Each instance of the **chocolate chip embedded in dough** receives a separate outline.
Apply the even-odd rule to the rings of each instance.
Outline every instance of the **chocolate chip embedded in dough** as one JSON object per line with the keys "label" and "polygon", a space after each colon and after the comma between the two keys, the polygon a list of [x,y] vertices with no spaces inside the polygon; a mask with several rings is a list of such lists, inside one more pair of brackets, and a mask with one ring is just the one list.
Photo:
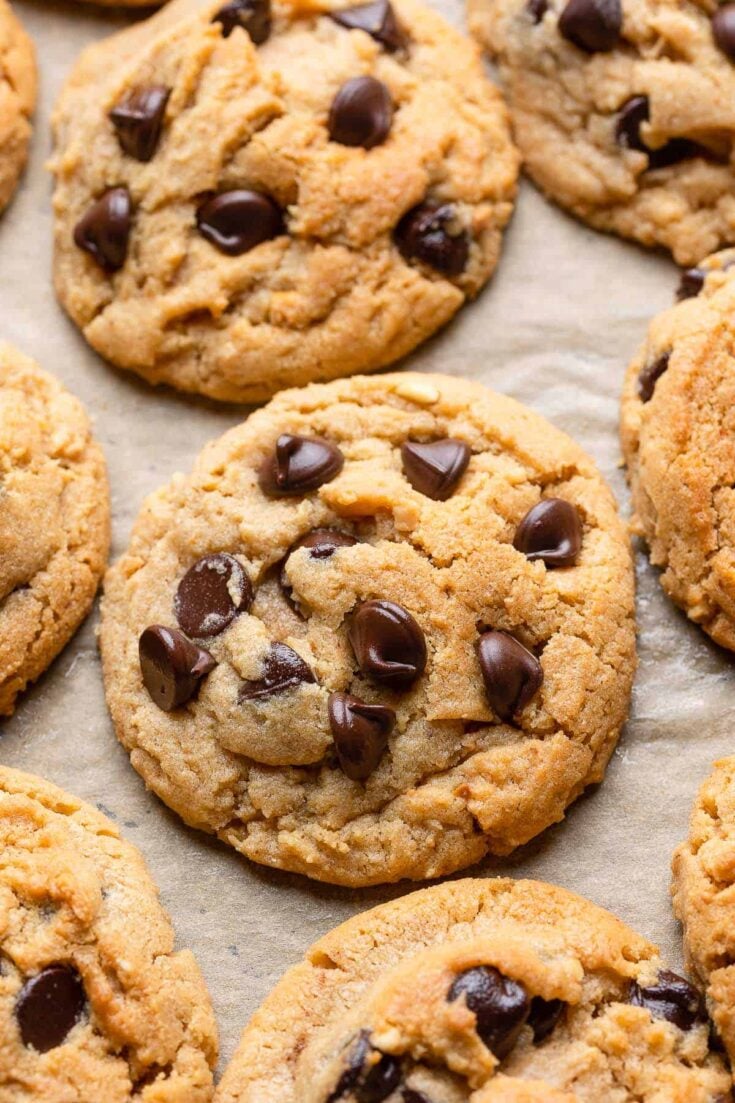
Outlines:
{"label": "chocolate chip embedded in dough", "polygon": [[171,711],[189,701],[196,693],[202,680],[216,665],[216,661],[210,653],[190,641],[181,631],[155,624],[145,629],[139,639],[139,658],[143,682],[151,698],[158,707],[165,711]]}
{"label": "chocolate chip embedded in dough", "polygon": [[127,257],[129,239],[132,226],[132,201],[127,187],[119,186],[108,190],[90,206],[74,228],[73,239],[78,248],[88,253],[105,272],[112,273],[122,268]]}
{"label": "chocolate chip embedded in dough", "polygon": [[119,144],[124,152],[140,162],[148,162],[153,158],[160,140],[166,108],[170,95],[170,89],[162,85],[151,84],[135,88],[118,103],[110,112],[110,117],[116,132]]}
{"label": "chocolate chip embedded in dough", "polygon": [[230,0],[212,17],[212,22],[217,22],[221,24],[223,37],[228,38],[236,28],[240,27],[246,31],[254,45],[261,45],[270,37],[272,22],[270,0]]}
{"label": "chocolate chip embedded in dough", "polygon": [[188,636],[198,638],[216,636],[226,629],[237,615],[248,610],[253,602],[253,589],[248,577],[239,561],[228,553],[214,553],[203,557],[196,561],[180,581],[174,601],[174,609],[179,626]]}
{"label": "chocolate chip embedded in dough", "polygon": [[283,215],[279,207],[270,196],[248,189],[236,189],[221,193],[204,202],[198,209],[196,219],[199,233],[221,252],[231,256],[239,256],[284,233]]}
{"label": "chocolate chip embedded in dough", "polygon": [[343,773],[352,780],[365,781],[376,769],[388,744],[388,739],[396,723],[396,713],[386,706],[366,702],[353,695],[345,693],[332,693],[328,703],[328,714],[338,762]]}
{"label": "chocolate chip embedded in dough", "polygon": [[401,219],[395,229],[394,238],[401,254],[407,261],[418,260],[446,277],[457,277],[463,272],[468,262],[470,239],[466,230],[458,226],[456,209],[450,204],[441,204],[434,202],[424,202],[408,211]]}
{"label": "chocolate chip embedded in dough", "polygon": [[620,0],[569,0],[559,18],[559,29],[561,34],[579,48],[589,53],[608,52],[614,49],[620,42],[623,17],[622,6]]}
{"label": "chocolate chip embedded in dough", "polygon": [[583,531],[578,511],[568,500],[558,498],[545,498],[532,507],[518,524],[512,545],[531,561],[541,560],[549,568],[561,568],[575,565],[582,546]]}
{"label": "chocolate chip embedded in dough", "polygon": [[390,133],[394,110],[392,98],[385,84],[371,76],[361,76],[350,79],[341,86],[336,94],[331,106],[328,123],[329,137],[333,141],[349,147],[361,147],[368,150],[383,143]]}
{"label": "chocolate chip embedded in dough", "polygon": [[262,700],[288,691],[302,684],[313,684],[317,681],[310,668],[297,652],[283,643],[277,642],[272,644],[263,661],[263,672],[260,679],[242,682],[238,697],[240,703],[255,700]]}
{"label": "chocolate chip embedded in dough", "polygon": [[629,1000],[631,1004],[645,1008],[650,1011],[653,1018],[663,1019],[674,1024],[683,1030],[690,1030],[696,1023],[706,1022],[707,1018],[702,998],[698,990],[684,978],[668,970],[660,971],[655,985],[642,987],[635,982],[631,985]]}
{"label": "chocolate chip embedded in dough", "polygon": [[403,470],[408,480],[417,491],[434,500],[441,501],[447,500],[453,494],[468,466],[471,455],[470,447],[464,442],[450,437],[436,441],[427,443],[415,442],[406,442],[402,445],[401,454]]}
{"label": "chocolate chip embedded in dough", "polygon": [[450,1002],[464,997],[467,1007],[475,1014],[477,1033],[494,1055],[501,1059],[509,1053],[528,1017],[530,1006],[530,999],[524,986],[519,982],[502,974],[498,969],[490,966],[477,966],[460,973],[454,981],[447,997]]}
{"label": "chocolate chip embedded in dough", "polygon": [[394,9],[388,0],[375,0],[375,2],[364,4],[330,13],[333,20],[345,28],[361,30],[368,34],[382,45],[389,52],[396,52],[407,47],[408,40],[395,15]]}
{"label": "chocolate chip embedded in dough", "polygon": [[483,634],[478,642],[478,655],[487,698],[493,710],[502,721],[510,722],[528,705],[543,684],[543,671],[538,659],[513,636],[506,632],[491,630]]}
{"label": "chocolate chip embedded in dough", "polygon": [[374,681],[394,689],[407,689],[418,679],[425,670],[427,659],[427,649],[423,631],[410,613],[400,605],[391,601],[371,600],[360,604],[353,615],[348,630],[348,635],[361,672]]}
{"label": "chocolate chip embedded in dough", "polygon": [[344,456],[338,447],[322,438],[301,436],[283,433],[279,436],[273,452],[266,457],[259,474],[259,484],[264,493],[271,497],[299,496],[314,490],[335,478],[341,471],[344,465]]}
{"label": "chocolate chip embedded in dough", "polygon": [[43,1054],[61,1045],[69,1033],[81,1018],[86,1004],[86,996],[81,976],[73,966],[62,964],[54,964],[45,968],[25,982],[15,1002],[15,1015],[23,1044]]}

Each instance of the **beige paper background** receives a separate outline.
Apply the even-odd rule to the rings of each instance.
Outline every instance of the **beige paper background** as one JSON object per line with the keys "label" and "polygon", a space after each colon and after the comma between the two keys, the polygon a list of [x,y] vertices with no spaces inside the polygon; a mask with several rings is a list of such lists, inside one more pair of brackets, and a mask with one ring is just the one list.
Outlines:
{"label": "beige paper background", "polygon": [[[184,827],[144,786],[115,739],[106,712],[94,635],[96,613],[0,730],[0,762],[43,775],[103,809],[144,852],[174,920],[180,944],[193,948],[205,973],[219,1021],[223,1062],[230,1057],[242,1026],[285,969],[323,932],[360,910],[410,890],[410,884],[358,892],[328,887],[251,865],[221,845]],[[409,359],[411,368],[469,376],[523,400],[577,438],[593,454],[626,510],[629,501],[619,466],[618,397],[626,362],[643,335],[648,317],[670,303],[678,274],[669,260],[587,230],[547,203],[525,183],[497,275],[480,299],[434,340]],[[482,877],[499,871],[556,881],[607,907],[661,945],[673,965],[680,961],[680,939],[668,905],[669,854],[684,834],[694,791],[716,757],[735,751],[728,708],[733,703],[730,661],[667,603],[645,558],[638,552],[640,659],[632,716],[602,786],[579,801],[565,821],[503,863],[486,862],[471,872]],[[30,166],[13,205],[0,222],[0,333],[53,372],[86,403],[107,456],[112,488],[115,555],[122,549],[143,497],[178,471],[188,470],[199,446],[241,419],[243,411],[155,391],[106,365],[92,353],[55,303],[50,280],[50,182],[43,166],[49,151],[49,111],[63,78],[82,46],[136,17],[77,4],[19,0],[15,7],[38,45],[42,96]],[[460,0],[436,4],[453,22],[463,23]]]}

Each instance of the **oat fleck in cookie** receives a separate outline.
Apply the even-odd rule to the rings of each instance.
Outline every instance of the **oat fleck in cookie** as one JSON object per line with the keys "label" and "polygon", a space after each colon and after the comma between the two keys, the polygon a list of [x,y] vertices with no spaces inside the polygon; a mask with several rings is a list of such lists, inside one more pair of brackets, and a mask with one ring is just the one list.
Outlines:
{"label": "oat fleck in cookie", "polygon": [[721,1055],[710,1050],[707,1018],[699,992],[684,978],[666,969],[653,946],[607,912],[566,891],[540,882],[491,879],[458,881],[417,892],[352,919],[323,937],[275,988],[250,1023],[215,1095],[216,1103],[464,1103],[673,1103],[723,1103],[730,1100],[730,1074]]}
{"label": "oat fleck in cookie", "polygon": [[492,853],[505,854],[554,823],[588,783],[600,780],[626,716],[634,664],[633,585],[629,545],[611,495],[589,458],[565,435],[516,402],[459,379],[407,374],[347,381],[286,392],[203,452],[190,476],[176,480],[147,501],[127,551],[107,577],[101,637],[107,697],[117,732],[147,784],[189,823],[212,832],[258,862],[349,885],[439,876]]}
{"label": "oat fleck in cookie", "polygon": [[4,209],[9,201],[26,162],[31,131],[31,117],[36,103],[36,65],[33,44],[6,0],[0,0],[0,212]]}

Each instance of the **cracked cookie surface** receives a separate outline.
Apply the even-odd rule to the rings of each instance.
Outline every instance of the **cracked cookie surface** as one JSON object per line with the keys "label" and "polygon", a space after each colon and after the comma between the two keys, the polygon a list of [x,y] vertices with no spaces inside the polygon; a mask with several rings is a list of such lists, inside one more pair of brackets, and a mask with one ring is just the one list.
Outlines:
{"label": "cracked cookie surface", "polygon": [[4,209],[11,197],[26,162],[31,132],[31,118],[36,102],[36,68],[34,48],[31,41],[6,0],[0,0],[0,212]]}
{"label": "cracked cookie surface", "polygon": [[96,810],[40,778],[0,766],[0,1100],[7,1103],[206,1103],[211,1099],[217,1046],[214,1018],[202,976],[190,950],[174,952],[174,934],[140,852],[121,838],[114,824]]}
{"label": "cracked cookie surface", "polygon": [[190,476],[177,478],[146,501],[126,552],[106,577],[100,635],[107,697],[116,731],[146,783],[190,824],[215,833],[251,859],[332,882],[355,885],[440,876],[492,853],[506,854],[557,820],[588,783],[600,780],[626,717],[635,662],[632,556],[611,494],[591,461],[574,442],[535,413],[477,384],[438,375],[403,374],[338,382],[285,392],[202,452]]}
{"label": "cracked cookie surface", "polygon": [[536,881],[460,880],[418,892],[359,915],[327,934],[288,972],[251,1020],[216,1093],[216,1103],[536,1103],[720,1103],[729,1100],[730,1076],[721,1055],[709,1052],[707,1023],[698,992],[686,980],[664,969],[656,948],[609,913],[568,891]]}
{"label": "cracked cookie surface", "polygon": [[48,374],[9,345],[0,342],[0,690],[0,715],[11,714],[18,694],[47,668],[89,612],[106,564],[109,545],[109,496],[103,452],[92,436],[89,421],[81,403]]}

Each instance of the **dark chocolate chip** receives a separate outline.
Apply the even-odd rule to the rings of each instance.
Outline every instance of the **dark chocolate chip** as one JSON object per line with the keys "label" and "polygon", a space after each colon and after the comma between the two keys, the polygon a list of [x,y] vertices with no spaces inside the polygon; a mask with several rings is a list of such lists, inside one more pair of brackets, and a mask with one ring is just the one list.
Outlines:
{"label": "dark chocolate chip", "polygon": [[664,373],[668,366],[671,353],[666,352],[646,364],[639,373],[637,385],[638,395],[644,403],[649,402],[653,395],[657,381]]}
{"label": "dark chocolate chip", "polygon": [[429,443],[407,442],[402,445],[401,452],[403,470],[408,480],[417,491],[434,500],[441,501],[447,500],[453,493],[466,470],[471,456],[470,448],[465,442],[451,438],[447,438]]}
{"label": "dark chocolate chip", "polygon": [[631,98],[623,104],[618,114],[615,133],[617,142],[621,147],[635,150],[648,154],[648,169],[658,169],[668,167],[686,159],[698,156],[710,156],[709,151],[691,140],[684,138],[673,138],[657,149],[647,147],[641,135],[641,125],[649,120],[650,110],[648,96],[639,95]]}
{"label": "dark chocolate chip", "polygon": [[325,1103],[336,1103],[354,1088],[358,1081],[364,1065],[371,1048],[368,1031],[363,1030],[357,1036],[347,1051],[345,1059],[345,1067],[334,1090],[327,1099]]}
{"label": "dark chocolate chip", "polygon": [[395,726],[396,713],[386,706],[368,703],[355,696],[345,693],[332,693],[328,703],[328,713],[338,762],[344,774],[352,780],[365,780],[376,769],[387,747],[389,736]]}
{"label": "dark chocolate chip", "polygon": [[197,211],[197,226],[201,235],[223,253],[232,256],[244,254],[259,245],[275,238],[284,232],[283,216],[276,203],[267,195],[247,189],[237,189],[217,195],[203,203]]}
{"label": "dark chocolate chip", "polygon": [[166,107],[170,96],[170,89],[161,85],[149,85],[136,88],[117,104],[110,112],[110,118],[116,130],[118,141],[123,151],[140,162],[149,162],[155,154],[160,139]]}
{"label": "dark chocolate chip", "polygon": [[259,482],[262,492],[271,497],[297,496],[305,494],[334,479],[342,470],[344,463],[343,454],[337,446],[321,438],[282,434],[277,440],[274,451],[267,457],[261,468]]}
{"label": "dark chocolate chip", "polygon": [[290,555],[301,548],[308,548],[310,558],[320,560],[330,558],[339,548],[353,546],[359,542],[355,537],[341,531],[327,528],[318,528],[313,530],[292,545],[283,560],[279,575],[279,582],[286,598],[293,607],[299,612],[298,604],[292,599],[292,588],[287,575],[286,564]]}
{"label": "dark chocolate chip", "polygon": [[226,553],[214,553],[198,559],[184,576],[179,584],[174,601],[174,610],[179,626],[190,637],[211,637],[220,634],[234,619],[238,614],[249,609],[253,600],[253,589],[248,577],[238,560]]}
{"label": "dark chocolate chip", "polygon": [[447,994],[450,1002],[464,997],[467,1007],[476,1015],[476,1030],[482,1041],[500,1060],[510,1052],[529,1014],[530,999],[523,985],[499,972],[495,967],[478,966],[467,970],[457,976]]}
{"label": "dark chocolate chip", "polygon": [[76,225],[73,234],[74,241],[78,248],[86,252],[107,272],[115,272],[123,266],[127,257],[128,245],[132,222],[132,203],[127,187],[119,186],[108,190],[90,207]]}
{"label": "dark chocolate chip", "polygon": [[401,1097],[402,1103],[433,1103],[425,1093],[411,1088],[404,1088]]}
{"label": "dark chocolate chip", "polygon": [[19,993],[15,1007],[15,1014],[24,1046],[31,1046],[40,1053],[44,1053],[62,1044],[70,1032],[82,1016],[87,1001],[82,980],[76,969],[69,965],[55,964],[45,968],[26,982]]}
{"label": "dark chocolate chip", "polygon": [[623,14],[620,0],[569,0],[559,18],[559,31],[565,38],[581,49],[589,53],[608,52],[614,49],[620,42]]}
{"label": "dark chocolate chip", "polygon": [[457,227],[456,209],[450,204],[440,204],[432,202],[425,202],[411,209],[401,218],[394,232],[395,240],[401,254],[407,261],[418,260],[446,276],[455,277],[462,273],[468,261],[470,240],[467,231]]}
{"label": "dark chocolate chip", "polygon": [[701,995],[697,989],[684,978],[670,971],[661,971],[658,976],[656,984],[649,987],[641,987],[635,981],[631,986],[628,1000],[631,1004],[645,1008],[650,1011],[653,1018],[663,1019],[677,1026],[683,1030],[688,1030],[697,1023],[706,1021],[706,1015]]}
{"label": "dark chocolate chip", "polygon": [[155,704],[164,711],[170,711],[184,704],[194,696],[203,677],[216,666],[216,662],[210,653],[191,642],[181,631],[154,624],[143,631],[139,641],[139,658],[144,685]]}
{"label": "dark chocolate chip", "polygon": [[676,294],[677,301],[681,301],[695,297],[701,292],[708,274],[708,270],[698,267],[693,267],[682,271],[679,285]]}
{"label": "dark chocolate chip", "polygon": [[714,40],[719,49],[731,60],[735,60],[735,3],[720,4],[712,18],[712,27]]}
{"label": "dark chocolate chip", "polygon": [[271,9],[270,0],[230,0],[212,17],[212,22],[219,22],[223,29],[222,34],[226,39],[238,27],[244,29],[254,44],[258,46],[267,40],[271,31]]}
{"label": "dark chocolate chip", "polygon": [[283,643],[277,642],[272,644],[263,661],[263,671],[261,679],[242,682],[238,697],[239,703],[266,698],[285,692],[304,683],[314,684],[316,680],[310,668],[297,652]]}
{"label": "dark chocolate chip", "polygon": [[[369,1032],[362,1030],[348,1051],[346,1058],[346,1066],[333,1092],[328,1097],[325,1103],[337,1103],[349,1093],[353,1094],[357,1103],[383,1103],[400,1084],[401,1076],[400,1061],[391,1055],[382,1053],[370,1044]],[[368,1058],[380,1054],[377,1061]]]}
{"label": "dark chocolate chip", "polygon": [[549,569],[574,566],[582,546],[582,525],[577,509],[565,499],[555,498],[545,498],[531,508],[518,525],[513,542],[514,548],[522,553],[531,561],[542,560]]}
{"label": "dark chocolate chip", "polygon": [[385,142],[391,128],[394,108],[390,93],[385,84],[371,76],[361,76],[350,79],[340,87],[332,103],[328,123],[329,136],[331,140],[346,146],[370,149]]}
{"label": "dark chocolate chip", "polygon": [[400,1085],[401,1077],[401,1064],[397,1058],[389,1054],[382,1054],[379,1060],[367,1071],[362,1080],[356,1087],[355,1096],[357,1103],[383,1103],[396,1089]]}
{"label": "dark chocolate chip", "polygon": [[537,658],[514,637],[506,632],[491,630],[483,634],[478,642],[478,655],[487,698],[493,710],[502,721],[509,722],[526,707],[543,684],[543,670]]}
{"label": "dark chocolate chip", "polygon": [[526,9],[531,18],[533,23],[537,25],[541,22],[548,9],[548,0],[527,0]]}
{"label": "dark chocolate chip", "polygon": [[388,0],[375,0],[375,2],[365,4],[330,13],[333,20],[346,28],[362,30],[382,45],[391,53],[407,47],[407,39],[396,18],[394,10]]}
{"label": "dark chocolate chip", "polygon": [[528,1021],[533,1031],[534,1042],[538,1044],[552,1033],[563,1013],[565,1008],[565,1002],[559,999],[545,1000],[538,996],[532,998]]}
{"label": "dark chocolate chip", "polygon": [[406,689],[414,683],[426,669],[427,651],[424,635],[416,621],[406,609],[394,602],[381,600],[370,600],[358,605],[349,625],[348,635],[361,672],[375,681],[394,689]]}

